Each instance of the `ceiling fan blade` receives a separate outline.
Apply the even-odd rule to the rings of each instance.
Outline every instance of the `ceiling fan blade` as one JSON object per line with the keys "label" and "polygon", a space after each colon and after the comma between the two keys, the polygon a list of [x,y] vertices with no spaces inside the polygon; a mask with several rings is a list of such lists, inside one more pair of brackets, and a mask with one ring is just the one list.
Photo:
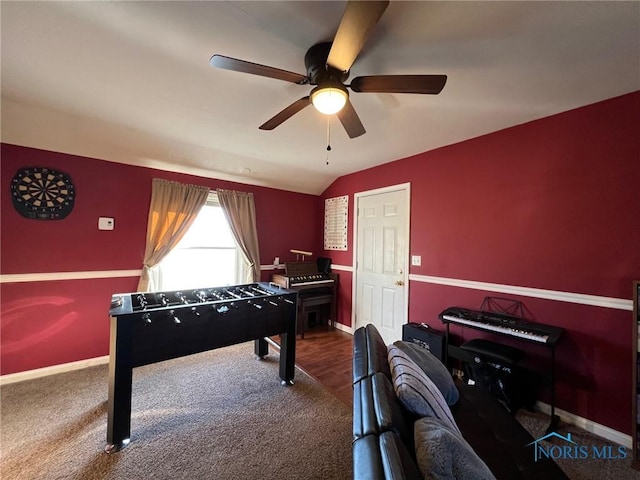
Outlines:
{"label": "ceiling fan blade", "polygon": [[272,67],[262,65],[216,54],[211,57],[210,62],[211,66],[218,68],[268,77],[298,84],[303,84],[307,83],[307,77],[304,75]]}
{"label": "ceiling fan blade", "polygon": [[350,87],[354,92],[404,93],[431,94],[438,94],[443,88],[447,80],[447,75],[381,75],[377,76],[363,76],[354,78],[351,82]]}
{"label": "ceiling fan blade", "polygon": [[355,138],[364,134],[366,131],[350,101],[348,99],[344,106],[337,114],[337,115],[350,138]]}
{"label": "ceiling fan blade", "polygon": [[387,7],[390,1],[384,1],[349,1],[346,6],[342,19],[336,34],[327,60],[327,64],[334,68],[344,72],[348,72],[363,47],[365,42],[371,31],[379,21]]}
{"label": "ceiling fan blade", "polygon": [[264,130],[272,130],[297,113],[309,105],[310,105],[310,96],[305,97],[301,98],[290,105],[270,119],[258,128]]}

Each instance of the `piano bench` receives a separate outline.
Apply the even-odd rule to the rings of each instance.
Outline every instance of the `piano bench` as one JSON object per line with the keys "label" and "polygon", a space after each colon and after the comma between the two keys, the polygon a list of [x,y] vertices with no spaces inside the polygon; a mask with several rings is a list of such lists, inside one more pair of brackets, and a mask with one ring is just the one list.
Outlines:
{"label": "piano bench", "polygon": [[309,315],[313,313],[318,319],[327,318],[327,323],[331,322],[332,328],[335,328],[335,323],[330,317],[331,306],[333,301],[333,295],[312,295],[314,296],[299,297],[298,304],[299,313],[298,317],[299,321],[298,326],[298,330],[301,335],[301,339],[304,339],[305,330],[307,329],[309,320]]}
{"label": "piano bench", "polygon": [[483,339],[473,339],[461,345],[460,348],[477,356],[484,361],[489,361],[511,366],[517,365],[524,356],[524,352],[520,349],[503,344]]}

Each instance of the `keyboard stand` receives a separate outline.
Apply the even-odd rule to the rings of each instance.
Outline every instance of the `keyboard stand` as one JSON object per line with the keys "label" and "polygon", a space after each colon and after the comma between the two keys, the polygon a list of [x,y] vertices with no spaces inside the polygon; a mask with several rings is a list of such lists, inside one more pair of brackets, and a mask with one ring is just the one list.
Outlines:
{"label": "keyboard stand", "polygon": [[551,420],[545,434],[549,434],[556,431],[558,427],[560,418],[555,414],[555,343],[550,346],[551,350],[551,387],[550,385],[551,393]]}
{"label": "keyboard stand", "polygon": [[[556,399],[555,390],[555,344],[538,344],[550,348],[551,363],[550,372],[550,386],[551,402],[550,423],[545,432],[547,434],[557,431],[560,419],[555,413],[555,403]],[[469,353],[464,351],[458,347],[450,344],[450,321],[445,324],[445,364],[450,370],[450,358],[454,358],[458,360],[467,361],[473,361],[473,356]],[[488,330],[471,325],[467,325],[458,323],[457,325],[464,328],[469,328],[483,331],[498,335],[504,335],[531,344],[536,342],[529,341],[495,331]]]}

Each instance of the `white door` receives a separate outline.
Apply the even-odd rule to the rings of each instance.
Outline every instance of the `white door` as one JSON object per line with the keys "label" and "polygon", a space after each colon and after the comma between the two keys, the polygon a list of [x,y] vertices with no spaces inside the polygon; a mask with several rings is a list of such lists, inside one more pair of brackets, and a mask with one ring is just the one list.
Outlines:
{"label": "white door", "polygon": [[407,321],[408,225],[409,184],[356,195],[356,263],[355,322],[356,328],[371,323],[377,327],[386,343],[389,344],[402,338],[402,325]]}

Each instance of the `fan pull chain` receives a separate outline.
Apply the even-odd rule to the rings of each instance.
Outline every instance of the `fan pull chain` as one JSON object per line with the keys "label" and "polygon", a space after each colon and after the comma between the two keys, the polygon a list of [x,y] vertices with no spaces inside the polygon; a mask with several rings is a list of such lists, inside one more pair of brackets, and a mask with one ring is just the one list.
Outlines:
{"label": "fan pull chain", "polygon": [[329,152],[331,151],[330,138],[330,116],[327,116],[327,144],[326,151],[327,149],[326,165],[329,165]]}

